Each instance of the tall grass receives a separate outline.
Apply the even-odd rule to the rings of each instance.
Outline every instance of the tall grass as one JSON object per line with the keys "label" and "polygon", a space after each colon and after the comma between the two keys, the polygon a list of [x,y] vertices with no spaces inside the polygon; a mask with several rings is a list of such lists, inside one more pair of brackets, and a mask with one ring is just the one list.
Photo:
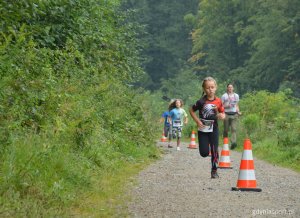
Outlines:
{"label": "tall grass", "polygon": [[246,138],[250,138],[252,142],[253,146],[254,155],[275,164],[293,169],[300,172],[300,115],[299,111],[300,108],[299,99],[292,98],[288,89],[284,92],[274,93],[270,93],[266,91],[262,91],[254,93],[248,93],[241,99],[240,106],[243,114],[239,121],[238,138],[239,149],[242,150],[243,140]]}
{"label": "tall grass", "polygon": [[[1,200],[0,215],[16,217],[32,216],[36,217],[53,216],[66,216],[72,212],[67,209],[75,206],[79,198],[90,193],[98,193],[101,197],[101,202],[106,202],[103,208],[103,212],[114,213],[114,208],[121,202],[112,202],[106,205],[111,196],[120,194],[124,184],[128,182],[129,176],[147,161],[158,157],[159,153],[154,143],[155,127],[148,122],[153,119],[152,114],[144,115],[144,106],[148,104],[142,100],[146,97],[138,96],[132,93],[130,102],[131,106],[123,109],[123,113],[119,114],[111,107],[109,112],[116,115],[107,120],[87,119],[98,115],[96,110],[90,114],[85,111],[85,104],[77,103],[77,110],[68,115],[75,120],[70,119],[64,128],[57,126],[50,130],[38,134],[28,131],[25,135],[24,132],[11,134],[10,144],[1,150],[0,181]],[[115,186],[116,191],[109,186],[108,182]],[[78,118],[84,121],[78,125]],[[123,104],[129,104],[125,98]],[[134,113],[135,115],[128,115]]]}

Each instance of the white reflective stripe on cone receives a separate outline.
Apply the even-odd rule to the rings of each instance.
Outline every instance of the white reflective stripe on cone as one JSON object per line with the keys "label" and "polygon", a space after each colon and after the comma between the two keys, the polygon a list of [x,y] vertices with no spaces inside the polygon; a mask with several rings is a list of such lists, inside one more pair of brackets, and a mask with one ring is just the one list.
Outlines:
{"label": "white reflective stripe on cone", "polygon": [[238,179],[241,180],[256,180],[255,175],[255,174],[254,170],[241,170],[239,171],[239,175]]}
{"label": "white reflective stripe on cone", "polygon": [[253,160],[252,150],[245,150],[243,151],[242,160]]}
{"label": "white reflective stripe on cone", "polygon": [[229,150],[229,145],[228,144],[224,144],[223,146],[223,150]]}
{"label": "white reflective stripe on cone", "polygon": [[231,162],[230,159],[230,157],[228,156],[221,156],[220,161],[221,162]]}

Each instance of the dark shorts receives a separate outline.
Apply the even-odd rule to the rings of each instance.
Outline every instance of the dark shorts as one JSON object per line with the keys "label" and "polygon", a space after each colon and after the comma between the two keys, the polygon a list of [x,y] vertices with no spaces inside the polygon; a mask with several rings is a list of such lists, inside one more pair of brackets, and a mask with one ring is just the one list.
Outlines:
{"label": "dark shorts", "polygon": [[169,138],[170,140],[171,138],[171,126],[169,125],[170,126],[165,125],[164,128],[164,136]]}

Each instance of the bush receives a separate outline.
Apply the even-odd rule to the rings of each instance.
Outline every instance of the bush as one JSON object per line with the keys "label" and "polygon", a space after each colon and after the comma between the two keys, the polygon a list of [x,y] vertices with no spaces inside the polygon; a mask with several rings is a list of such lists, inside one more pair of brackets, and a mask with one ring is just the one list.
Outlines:
{"label": "bush", "polygon": [[[257,152],[264,152],[269,149],[276,153],[271,161],[287,166],[289,166],[288,162],[295,161],[299,164],[299,156],[296,151],[298,150],[300,140],[299,135],[300,127],[299,100],[291,97],[289,92],[270,93],[265,91],[261,91],[256,93],[250,93],[246,95],[241,99],[240,106],[242,109],[244,115],[241,119],[241,129],[246,132],[249,137],[256,143],[260,144],[261,149]],[[264,154],[257,154],[261,157],[265,158]],[[293,169],[298,169],[293,163]],[[269,142],[271,138],[273,141]]]}

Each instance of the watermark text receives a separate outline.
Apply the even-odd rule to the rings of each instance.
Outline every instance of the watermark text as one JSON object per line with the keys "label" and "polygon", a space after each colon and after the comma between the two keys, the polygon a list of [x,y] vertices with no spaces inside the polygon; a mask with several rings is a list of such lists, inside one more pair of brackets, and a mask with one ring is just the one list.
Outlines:
{"label": "watermark text", "polygon": [[256,210],[252,210],[252,216],[263,215],[273,215],[277,216],[277,215],[281,216],[285,216],[292,215],[294,214],[294,210],[286,209],[254,209]]}

